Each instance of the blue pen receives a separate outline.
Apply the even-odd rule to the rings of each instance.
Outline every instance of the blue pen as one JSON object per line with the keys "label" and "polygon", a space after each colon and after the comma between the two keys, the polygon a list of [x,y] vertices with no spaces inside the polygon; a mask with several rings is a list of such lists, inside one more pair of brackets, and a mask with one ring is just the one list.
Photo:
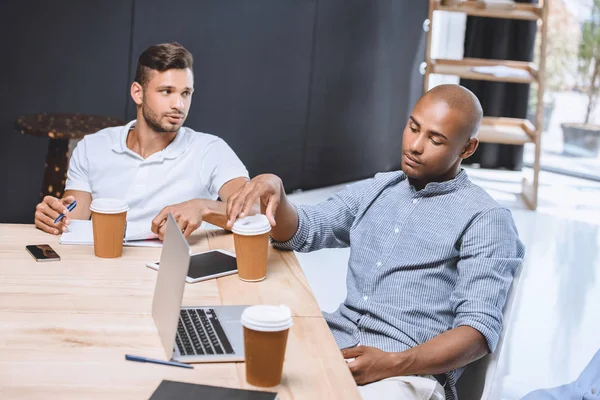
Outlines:
{"label": "blue pen", "polygon": [[[74,202],[72,203],[67,206],[67,210],[70,212],[71,211],[76,207],[77,203],[76,201],[72,201]],[[65,216],[65,215],[61,213],[54,221],[54,225],[55,224],[62,220]]]}
{"label": "blue pen", "polygon": [[130,361],[154,363],[164,365],[175,366],[185,368],[193,369],[193,366],[188,364],[172,361],[166,361],[137,356],[129,355],[125,354],[125,359]]}

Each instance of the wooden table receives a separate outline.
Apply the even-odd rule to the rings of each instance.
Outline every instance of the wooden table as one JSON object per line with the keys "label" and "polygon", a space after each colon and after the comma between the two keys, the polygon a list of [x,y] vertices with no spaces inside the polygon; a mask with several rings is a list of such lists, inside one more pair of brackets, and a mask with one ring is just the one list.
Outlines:
{"label": "wooden table", "polygon": [[[70,399],[99,398],[148,399],[162,379],[240,388],[254,388],[245,382],[245,363],[195,364],[192,370],[124,361],[125,353],[164,359],[165,355],[151,315],[151,303],[157,273],[145,266],[146,262],[160,259],[160,249],[125,247],[122,259],[108,260],[94,258],[92,246],[60,246],[56,237],[45,234],[30,225],[0,225],[0,398]],[[281,252],[270,248],[267,280],[259,283],[245,283],[234,275],[195,284],[185,284],[184,305],[269,304],[287,304],[293,312],[294,323],[289,336],[282,384],[270,390],[278,391],[281,399],[360,399],[355,383],[324,320],[301,268],[292,252]],[[233,251],[232,236],[219,231],[199,231],[189,240],[195,252],[218,248]],[[25,250],[26,244],[50,244],[63,259],[59,262],[37,263]]]}

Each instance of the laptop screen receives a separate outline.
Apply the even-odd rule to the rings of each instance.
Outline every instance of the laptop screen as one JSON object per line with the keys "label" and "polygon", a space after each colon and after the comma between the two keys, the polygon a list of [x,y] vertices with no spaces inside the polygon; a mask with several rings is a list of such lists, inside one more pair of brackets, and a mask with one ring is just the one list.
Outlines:
{"label": "laptop screen", "polygon": [[186,279],[190,261],[189,246],[173,216],[169,213],[167,221],[167,227],[160,260],[160,264],[152,304],[152,315],[168,360],[172,358],[177,328]]}

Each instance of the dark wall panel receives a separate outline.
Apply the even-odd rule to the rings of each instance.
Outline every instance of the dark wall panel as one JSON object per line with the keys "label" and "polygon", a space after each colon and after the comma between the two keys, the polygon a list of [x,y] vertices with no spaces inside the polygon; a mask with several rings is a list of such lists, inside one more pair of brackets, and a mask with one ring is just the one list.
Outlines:
{"label": "dark wall panel", "polygon": [[[249,169],[251,176],[269,171],[280,175],[290,188],[298,187],[300,182],[311,59],[316,0],[233,0],[225,1],[203,0],[176,0],[168,1],[149,0],[136,2],[135,8],[133,49],[132,54],[134,67],[141,52],[150,45],[163,42],[178,41],[191,51],[194,57],[195,91],[189,116],[185,125],[196,130],[218,135],[228,142]],[[128,114],[132,118],[136,115],[131,101]],[[134,70],[129,78],[134,78]]]}
{"label": "dark wall panel", "polygon": [[427,2],[410,0],[328,0],[319,2],[316,32],[316,51],[309,112],[308,134],[305,155],[303,188],[311,188],[368,177],[379,171],[388,171],[400,168],[402,131],[409,113],[421,92],[422,80],[418,74],[418,65],[424,60],[422,25],[427,16]]}
{"label": "dark wall panel", "polygon": [[33,222],[34,207],[39,200],[48,139],[19,135],[14,127],[15,119],[22,114],[43,112],[86,113],[124,117],[128,74],[131,2],[126,0],[81,1],[77,0],[18,0],[1,0],[0,5],[0,35],[4,56],[0,68],[0,86],[2,90],[2,102],[0,110],[0,222]]}
{"label": "dark wall panel", "polygon": [[128,94],[139,54],[151,44],[179,40],[195,57],[195,94],[186,126],[223,137],[238,154],[253,175],[271,171],[282,177],[288,190],[313,188],[356,179],[399,167],[402,128],[409,112],[421,92],[422,81],[417,68],[423,59],[424,35],[421,25],[426,16],[427,3],[408,0],[176,0],[168,2],[153,0],[56,0],[0,0],[0,35],[8,62],[0,63],[0,82],[4,94],[0,111],[0,222],[32,222],[34,206],[38,202],[48,139],[18,135],[14,127],[15,119],[21,114],[47,112],[102,114],[128,119],[135,118],[135,108]]}

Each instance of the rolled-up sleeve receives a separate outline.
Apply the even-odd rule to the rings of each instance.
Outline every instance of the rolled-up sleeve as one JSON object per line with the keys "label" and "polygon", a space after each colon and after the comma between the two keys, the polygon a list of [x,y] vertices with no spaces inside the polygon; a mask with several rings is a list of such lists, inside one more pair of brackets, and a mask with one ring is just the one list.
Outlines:
{"label": "rolled-up sleeve", "polygon": [[201,170],[204,173],[209,173],[210,179],[208,186],[211,194],[215,199],[219,196],[219,192],[223,185],[232,180],[238,178],[244,178],[249,179],[249,173],[244,165],[235,153],[224,140],[218,138],[209,145]]}
{"label": "rolled-up sleeve", "polygon": [[479,331],[486,339],[490,352],[494,351],[502,329],[503,308],[516,271],[523,261],[525,248],[520,240],[510,211],[502,208],[494,208],[476,217],[464,233],[460,245],[460,259],[457,265],[458,275],[456,286],[450,298],[455,315],[454,327],[463,326],[470,326]]}
{"label": "rolled-up sleeve", "polygon": [[87,140],[84,138],[76,146],[70,159],[69,166],[67,173],[67,179],[65,185],[65,190],[74,190],[87,192],[91,193],[92,189],[89,180],[89,175],[88,161],[86,147]]}
{"label": "rolled-up sleeve", "polygon": [[341,248],[350,246],[350,231],[361,203],[366,193],[372,185],[374,180],[370,179],[349,186],[344,190],[332,196],[326,201],[316,205],[295,205],[298,215],[298,229],[295,235],[287,242],[281,242],[273,241],[273,245],[278,248],[306,252],[316,251],[325,248]]}

